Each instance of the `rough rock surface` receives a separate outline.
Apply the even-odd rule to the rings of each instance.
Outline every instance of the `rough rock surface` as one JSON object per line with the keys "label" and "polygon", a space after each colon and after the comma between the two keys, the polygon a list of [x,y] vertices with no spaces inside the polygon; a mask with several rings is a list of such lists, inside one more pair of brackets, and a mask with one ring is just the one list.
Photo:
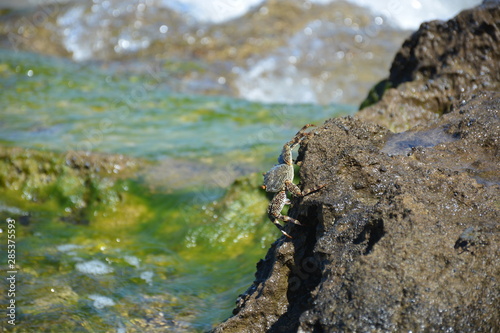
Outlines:
{"label": "rough rock surface", "polygon": [[393,61],[388,79],[380,83],[372,93],[383,96],[379,103],[363,109],[360,114],[363,119],[373,121],[394,131],[405,130],[416,124],[422,124],[437,118],[442,114],[448,112],[452,104],[463,96],[485,90],[500,91],[500,1],[494,0],[470,10],[466,10],[447,22],[435,21],[425,23],[405,42]]}
{"label": "rough rock surface", "polygon": [[327,183],[327,188],[296,201],[289,214],[303,222],[306,226],[287,226],[294,240],[282,238],[274,243],[263,261],[258,263],[255,283],[239,298],[233,316],[216,328],[213,332],[374,331],[432,331],[487,332],[500,330],[500,267],[498,260],[500,253],[500,174],[498,170],[500,159],[500,93],[484,93],[429,125],[395,135],[383,127],[351,118],[341,118],[327,121],[301,149],[301,179],[305,188]]}
{"label": "rough rock surface", "polygon": [[[212,332],[392,332],[406,331],[427,332],[500,332],[500,183],[500,116],[498,27],[499,9],[483,5],[471,11],[466,11],[446,24],[435,22],[425,24],[404,46],[396,58],[390,78],[399,78],[398,87],[387,91],[380,102],[362,111],[358,116],[328,120],[302,145],[299,152],[301,188],[306,189],[322,184],[326,187],[303,198],[293,200],[289,215],[301,221],[305,226],[288,225],[286,229],[294,238],[290,240],[283,237],[273,243],[265,258],[258,263],[255,282],[238,300],[232,316]],[[485,59],[470,57],[466,51],[477,54],[472,45],[484,53]],[[426,51],[438,65],[425,66]],[[406,132],[394,133],[389,130],[407,128],[408,124],[416,125]],[[459,63],[470,66],[461,72],[452,68]],[[454,51],[445,52],[444,44],[454,46]],[[412,93],[412,89],[424,89],[426,94]],[[421,43],[434,46],[426,50]],[[428,35],[433,28],[440,33]],[[459,41],[473,44],[458,46]],[[472,33],[476,38],[466,39]]]}

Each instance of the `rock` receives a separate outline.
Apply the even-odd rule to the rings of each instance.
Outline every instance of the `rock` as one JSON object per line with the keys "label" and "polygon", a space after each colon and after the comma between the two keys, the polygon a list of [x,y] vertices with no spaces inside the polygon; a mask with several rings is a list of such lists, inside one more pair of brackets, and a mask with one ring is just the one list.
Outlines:
{"label": "rock", "polygon": [[[301,188],[308,189],[324,183],[326,187],[303,198],[293,199],[289,215],[301,221],[303,226],[287,225],[286,229],[293,239],[282,237],[272,244],[265,258],[258,263],[255,282],[238,299],[232,317],[213,329],[213,332],[350,332],[426,331],[489,332],[500,331],[500,269],[498,263],[500,252],[500,121],[499,62],[499,8],[491,1],[473,10],[465,11],[447,23],[435,22],[424,24],[405,44],[394,62],[389,81],[378,86],[388,88],[379,102],[362,110],[357,116],[329,120],[302,144],[299,153]],[[410,127],[408,131],[393,133]]]}
{"label": "rock", "polygon": [[405,41],[401,49],[396,55],[391,68],[389,78],[383,81],[370,92],[369,96],[362,106],[366,106],[376,101],[381,96],[381,100],[376,104],[362,109],[358,116],[385,126],[394,131],[402,131],[418,124],[423,124],[431,120],[437,119],[440,115],[449,111],[452,104],[463,97],[485,90],[500,90],[500,1],[489,1],[480,6],[462,12],[454,18],[446,22],[438,21],[423,23],[418,31]]}
{"label": "rock", "polygon": [[[334,120],[326,124],[327,130],[311,140],[304,152],[303,176],[313,184],[330,179],[334,189],[304,200],[296,214],[318,210],[318,220],[314,230],[317,239],[312,255],[321,273],[321,282],[311,291],[312,307],[300,315],[299,327],[307,332],[319,326],[325,331],[401,331],[405,330],[428,331],[494,331],[499,329],[499,267],[496,263],[500,250],[498,244],[500,239],[498,199],[500,179],[498,171],[500,127],[498,115],[500,93],[482,95],[430,125],[400,135],[388,134],[381,130],[375,132],[372,125],[345,119]],[[457,242],[470,227],[477,231],[477,235],[465,235],[475,244],[473,248],[457,247]],[[325,158],[318,159],[314,151],[324,151],[326,141],[334,148],[328,150]],[[423,145],[414,135],[430,139]]]}
{"label": "rock", "polygon": [[301,149],[299,157],[302,161],[301,176],[303,189],[326,183],[326,188],[294,202],[290,215],[302,221],[305,226],[288,225],[287,230],[295,239],[281,238],[272,245],[265,259],[258,263],[255,283],[238,299],[234,316],[216,328],[213,332],[301,332],[324,331],[332,332],[357,331],[458,331],[465,332],[494,331],[500,329],[499,299],[500,211],[499,207],[500,175],[498,171],[500,139],[500,93],[483,93],[430,124],[404,133],[394,134],[381,126],[348,117],[328,120]]}

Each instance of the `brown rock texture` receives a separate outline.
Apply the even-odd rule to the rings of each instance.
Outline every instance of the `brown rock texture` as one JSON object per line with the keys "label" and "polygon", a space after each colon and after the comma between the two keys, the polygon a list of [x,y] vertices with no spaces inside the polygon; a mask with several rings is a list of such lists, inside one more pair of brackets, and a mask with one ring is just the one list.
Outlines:
{"label": "brown rock texture", "polygon": [[359,114],[363,119],[373,121],[394,131],[406,130],[417,124],[422,124],[438,118],[441,114],[448,112],[455,101],[460,101],[461,97],[486,90],[500,91],[500,1],[489,1],[473,9],[466,10],[447,22],[435,21],[423,23],[420,28],[407,39],[393,61],[388,79],[380,84],[379,89],[390,88],[377,94],[382,94],[381,102],[363,109]]}
{"label": "brown rock texture", "polygon": [[327,121],[301,149],[301,178],[304,189],[326,183],[326,188],[296,201],[289,214],[303,222],[305,226],[287,226],[294,240],[281,238],[272,245],[265,259],[258,263],[255,283],[239,298],[233,316],[216,328],[213,332],[311,332],[394,331],[439,332],[446,331],[469,332],[491,332],[500,330],[500,267],[499,263],[500,247],[500,174],[498,168],[500,160],[500,93],[491,92],[478,95],[432,123],[403,133],[395,134],[380,126],[352,118],[340,118]]}
{"label": "brown rock texture", "polygon": [[304,226],[288,225],[286,229],[293,239],[279,238],[270,248],[265,258],[258,263],[255,282],[239,297],[232,317],[212,330],[216,332],[500,332],[500,132],[499,11],[498,2],[489,2],[472,10],[464,11],[448,23],[434,22],[426,24],[407,41],[396,57],[390,76],[396,88],[388,89],[379,102],[363,110],[356,116],[328,120],[302,143],[298,156],[302,190],[325,184],[324,188],[303,198],[293,199],[288,215],[302,222]]}

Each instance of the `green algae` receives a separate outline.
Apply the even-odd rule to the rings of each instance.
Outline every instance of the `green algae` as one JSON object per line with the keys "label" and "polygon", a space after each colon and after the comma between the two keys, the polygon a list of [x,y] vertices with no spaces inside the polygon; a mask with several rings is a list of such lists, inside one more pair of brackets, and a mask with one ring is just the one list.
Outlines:
{"label": "green algae", "polygon": [[269,202],[268,198],[260,187],[262,183],[262,175],[255,173],[236,180],[221,200],[211,204],[202,206],[203,212],[201,218],[196,216],[194,218],[201,222],[189,221],[194,227],[188,233],[186,238],[187,242],[186,247],[190,251],[186,254],[193,256],[199,256],[201,251],[209,246],[214,252],[218,252],[224,257],[236,257],[248,250],[246,246],[253,244],[260,244],[264,248],[280,235],[277,229],[269,222],[265,213]]}
{"label": "green algae", "polygon": [[360,105],[359,110],[363,109],[372,105],[376,103],[380,100],[381,100],[385,92],[389,89],[393,87],[393,86],[392,82],[387,79],[384,79],[379,82],[374,86],[369,91],[367,96]]}
{"label": "green algae", "polygon": [[73,150],[121,154],[152,159],[168,157],[182,157],[193,158],[217,156],[222,159],[231,154],[274,157],[276,147],[290,138],[304,123],[313,122],[319,123],[333,115],[351,113],[355,110],[350,106],[329,105],[324,107],[315,105],[262,104],[227,97],[195,96],[172,93],[168,87],[170,75],[154,69],[145,74],[126,74],[52,58],[47,58],[19,52],[0,51],[0,73],[4,87],[0,92],[0,142],[6,145],[62,152]]}
{"label": "green algae", "polygon": [[[115,331],[124,329],[128,332],[183,331],[204,331],[229,316],[235,299],[252,282],[255,263],[265,255],[266,248],[281,234],[264,215],[270,198],[259,188],[263,177],[258,173],[240,176],[255,171],[265,172],[276,160],[282,145],[306,122],[319,123],[333,114],[353,112],[350,107],[252,103],[232,98],[173,94],[164,84],[163,75],[125,74],[26,53],[0,51],[0,76],[4,89],[0,90],[0,210],[3,217],[0,230],[7,216],[19,222],[16,230],[19,280],[17,332],[46,331]],[[170,64],[167,69],[182,74],[186,67]]]}
{"label": "green algae", "polygon": [[[20,285],[18,296],[18,323],[14,332],[41,331],[105,331],[123,328],[132,331],[156,331],[173,330],[202,331],[228,316],[235,297],[251,282],[255,262],[280,234],[264,215],[269,200],[261,188],[262,175],[256,174],[237,179],[228,190],[205,188],[188,188],[171,193],[152,191],[133,174],[141,160],[123,160],[116,156],[59,154],[16,148],[1,148],[1,163],[0,210],[7,216],[23,222],[17,229],[18,266]],[[121,174],[113,173],[118,161],[122,162]]]}

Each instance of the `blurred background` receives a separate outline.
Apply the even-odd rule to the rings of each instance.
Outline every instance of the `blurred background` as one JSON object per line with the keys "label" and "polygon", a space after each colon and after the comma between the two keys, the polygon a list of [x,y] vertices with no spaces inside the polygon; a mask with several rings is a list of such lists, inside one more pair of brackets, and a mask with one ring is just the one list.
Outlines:
{"label": "blurred background", "polygon": [[[451,18],[461,10],[480,4],[479,0],[413,0],[401,1],[267,0],[146,0],[0,1],[0,211],[3,223],[8,216],[17,220],[17,261],[20,278],[18,297],[18,324],[14,331],[66,331],[99,332],[170,331],[181,332],[204,331],[229,316],[237,296],[251,284],[256,261],[264,257],[268,247],[281,233],[264,217],[269,197],[257,189],[263,173],[274,164],[282,146],[304,123],[320,124],[330,117],[355,113],[371,87],[387,76],[392,60],[403,41],[424,21]],[[5,246],[5,225],[0,224],[1,246]]]}

